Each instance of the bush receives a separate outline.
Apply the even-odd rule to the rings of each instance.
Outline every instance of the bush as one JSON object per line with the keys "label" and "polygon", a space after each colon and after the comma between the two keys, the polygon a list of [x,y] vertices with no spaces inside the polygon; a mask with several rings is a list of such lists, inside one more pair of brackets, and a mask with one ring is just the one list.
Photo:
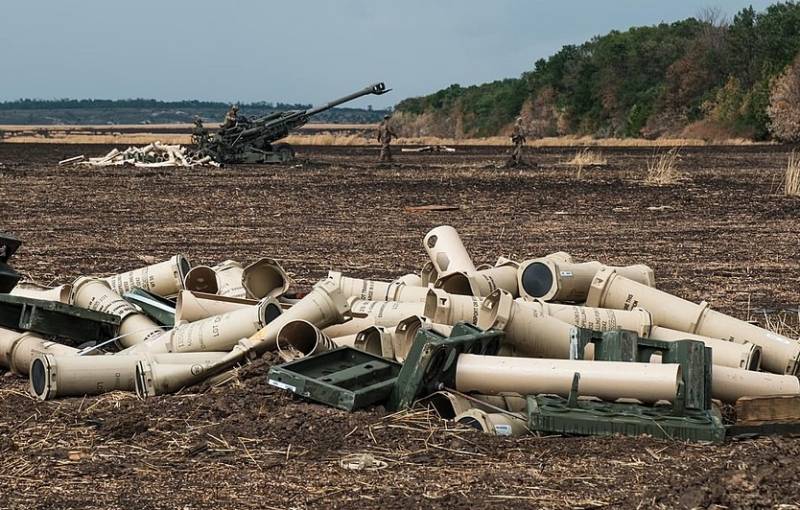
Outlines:
{"label": "bush", "polygon": [[800,142],[800,55],[798,55],[793,64],[788,67],[786,71],[775,80],[771,91],[768,111],[770,122],[770,131],[777,139],[788,142]]}

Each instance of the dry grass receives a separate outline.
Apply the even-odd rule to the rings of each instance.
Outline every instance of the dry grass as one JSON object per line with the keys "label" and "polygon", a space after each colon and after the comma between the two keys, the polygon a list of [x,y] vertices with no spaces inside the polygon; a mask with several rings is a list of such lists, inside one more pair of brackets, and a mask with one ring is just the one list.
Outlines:
{"label": "dry grass", "polygon": [[783,184],[784,190],[784,194],[787,196],[800,196],[800,156],[795,150],[790,155],[786,170]]}
{"label": "dry grass", "polygon": [[128,133],[126,134],[104,134],[100,135],[86,134],[71,134],[60,136],[43,137],[27,135],[4,139],[2,143],[25,143],[48,144],[102,144],[125,145],[146,145],[158,140],[165,144],[176,145],[187,145],[191,143],[191,136],[187,134],[153,133]]}
{"label": "dry grass", "polygon": [[[187,145],[191,143],[191,131],[193,124],[144,125],[89,125],[83,126],[71,125],[67,126],[59,125],[42,126],[30,125],[0,125],[0,130],[6,131],[5,143],[111,144],[122,145],[145,145],[157,139],[165,143]],[[372,143],[361,133],[366,132],[371,138],[378,125],[371,124],[308,124],[301,127],[284,141],[300,145],[367,145]],[[150,128],[171,131],[169,132],[150,132]],[[49,131],[49,136],[41,136],[40,131]],[[208,127],[215,128],[217,124],[207,123]],[[16,136],[10,137],[12,132],[19,132]],[[94,130],[102,130],[102,132],[91,132]],[[353,134],[354,130],[360,134]]]}
{"label": "dry grass", "polygon": [[764,328],[781,335],[792,338],[800,338],[800,308],[796,311],[781,310],[774,313],[769,313],[763,310],[761,320]]}
{"label": "dry grass", "polygon": [[580,179],[583,173],[584,167],[588,167],[603,166],[607,164],[607,161],[601,152],[591,150],[588,146],[576,153],[572,159],[566,162],[567,165],[577,166],[576,178]]}
{"label": "dry grass", "polygon": [[674,147],[666,152],[659,152],[647,160],[647,172],[645,180],[646,184],[663,185],[673,184],[680,180],[683,175],[677,168],[680,147]]}
{"label": "dry grass", "polygon": [[[160,129],[175,128],[173,133],[129,132],[135,129],[141,129],[142,125],[94,126],[1,126],[6,131],[27,131],[22,135],[2,140],[7,143],[64,143],[87,144],[148,144],[157,138],[165,143],[176,144],[189,144],[191,140],[189,133],[192,125],[182,124],[152,125],[147,127]],[[543,138],[529,141],[527,145],[531,147],[571,147],[582,148],[584,152],[593,153],[587,149],[593,147],[672,147],[712,145],[716,143],[728,145],[750,145],[755,143],[741,139],[720,140],[710,143],[698,138],[664,138],[655,140],[611,138],[598,139],[589,137],[563,136]],[[299,129],[287,138],[286,142],[301,145],[337,146],[378,145],[375,136],[376,125],[310,124]],[[459,139],[421,136],[417,137],[401,137],[395,141],[396,145],[497,146],[511,146],[511,140],[505,136]],[[94,129],[110,129],[119,129],[119,132],[96,134],[87,131]],[[35,133],[36,129],[48,129],[55,132],[49,137],[43,137]],[[585,167],[597,163],[584,163]]]}
{"label": "dry grass", "polygon": [[569,165],[573,165],[581,167],[588,166],[603,166],[607,164],[607,159],[598,151],[594,151],[587,147],[582,150],[577,152],[573,158],[566,163]]}
{"label": "dry grass", "polygon": [[280,142],[296,145],[331,146],[347,146],[370,145],[377,144],[377,141],[373,140],[369,137],[363,135],[349,134],[320,133],[311,135],[297,134],[292,134]]}
{"label": "dry grass", "polygon": [[[177,131],[189,131],[194,127],[194,123],[172,123],[170,124],[118,124],[110,125],[106,124],[94,125],[65,125],[61,124],[43,125],[22,125],[4,124],[0,125],[0,130],[11,131],[33,131],[40,130],[63,131],[110,130],[121,131],[141,130],[144,128],[157,129],[161,130],[170,129]],[[315,131],[324,130],[347,130],[370,129],[377,129],[378,124],[348,124],[310,123],[296,129],[301,130],[311,130]],[[218,127],[218,124],[211,122],[205,122],[206,127],[213,128]]]}

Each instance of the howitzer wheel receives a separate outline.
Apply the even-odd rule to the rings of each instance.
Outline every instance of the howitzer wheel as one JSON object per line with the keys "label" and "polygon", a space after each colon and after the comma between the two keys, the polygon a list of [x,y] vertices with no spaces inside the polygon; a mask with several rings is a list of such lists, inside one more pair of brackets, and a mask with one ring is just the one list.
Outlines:
{"label": "howitzer wheel", "polygon": [[293,160],[295,157],[295,152],[292,146],[288,144],[284,143],[280,143],[272,146],[273,153],[277,155],[281,162],[287,162]]}

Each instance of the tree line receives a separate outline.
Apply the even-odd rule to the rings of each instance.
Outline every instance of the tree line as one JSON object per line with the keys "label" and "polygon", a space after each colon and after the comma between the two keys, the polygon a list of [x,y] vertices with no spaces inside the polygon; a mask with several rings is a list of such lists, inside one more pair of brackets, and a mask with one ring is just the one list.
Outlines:
{"label": "tree line", "polygon": [[502,134],[519,114],[533,135],[552,136],[571,134],[604,137],[635,137],[684,136],[800,140],[800,4],[794,1],[775,3],[761,13],[748,6],[728,20],[716,10],[709,9],[690,19],[611,32],[578,45],[568,45],[547,59],[540,59],[520,77],[469,87],[454,85],[427,96],[407,99],[396,105],[402,126],[419,134],[462,137]]}
{"label": "tree line", "polygon": [[[22,99],[0,102],[0,110],[29,110],[52,109],[101,109],[118,108],[141,109],[227,109],[231,103],[211,101],[190,100],[176,101],[163,101],[152,99],[130,99],[112,100],[104,99]],[[293,104],[277,103],[261,101],[241,104],[242,108],[250,107],[263,109],[264,108],[280,110],[307,109],[313,105],[307,104]]]}
{"label": "tree line", "polygon": [[[94,99],[21,99],[16,101],[8,101],[0,103],[0,124],[28,125],[35,124],[66,124],[71,125],[90,124],[189,123],[197,116],[206,121],[220,122],[229,108],[230,103],[192,100],[178,101],[163,101],[151,99],[130,99],[116,100]],[[325,123],[378,123],[388,111],[369,108],[355,108],[341,106],[314,116],[314,121]],[[309,109],[311,104],[291,104],[260,101],[251,103],[240,104],[240,113],[247,116],[261,116],[280,111]]]}

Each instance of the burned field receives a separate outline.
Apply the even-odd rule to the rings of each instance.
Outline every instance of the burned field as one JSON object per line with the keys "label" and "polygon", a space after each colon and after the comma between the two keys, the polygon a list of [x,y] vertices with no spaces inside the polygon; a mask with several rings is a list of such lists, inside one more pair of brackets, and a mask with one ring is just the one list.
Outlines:
{"label": "burned field", "polygon": [[[101,155],[111,148],[106,146],[0,144],[0,194],[3,206],[2,228],[26,241],[13,266],[42,283],[62,283],[82,274],[109,274],[182,253],[195,263],[213,264],[228,258],[250,262],[264,255],[280,260],[301,288],[307,288],[332,269],[363,278],[388,279],[420,269],[426,257],[420,241],[432,226],[455,225],[476,262],[493,262],[500,255],[521,261],[560,249],[580,260],[598,260],[619,265],[645,263],[654,268],[659,288],[696,302],[707,300],[720,311],[798,336],[797,312],[800,277],[800,199],[782,197],[777,188],[790,150],[777,146],[683,148],[678,163],[684,179],[668,186],[645,185],[645,171],[654,149],[602,149],[607,165],[581,169],[563,164],[575,155],[576,149],[544,149],[530,155],[539,168],[502,170],[503,148],[471,147],[445,154],[397,154],[395,166],[376,166],[376,149],[349,147],[301,147],[293,165],[153,170],[58,167],[53,162],[78,154]],[[143,401],[122,393],[41,403],[27,396],[26,381],[11,375],[0,377],[0,507],[13,508],[287,508],[297,507],[378,508],[400,506],[506,508],[667,508],[718,505],[731,508],[763,508],[800,503],[797,471],[800,439],[764,438],[712,446],[636,438],[492,437],[446,424],[425,410],[393,416],[379,408],[350,414],[295,399],[265,383],[271,357],[242,369],[239,384],[214,388],[204,387]],[[345,470],[340,461],[365,452],[387,463],[379,470]],[[434,204],[453,206],[452,210],[420,212],[413,207]]]}

